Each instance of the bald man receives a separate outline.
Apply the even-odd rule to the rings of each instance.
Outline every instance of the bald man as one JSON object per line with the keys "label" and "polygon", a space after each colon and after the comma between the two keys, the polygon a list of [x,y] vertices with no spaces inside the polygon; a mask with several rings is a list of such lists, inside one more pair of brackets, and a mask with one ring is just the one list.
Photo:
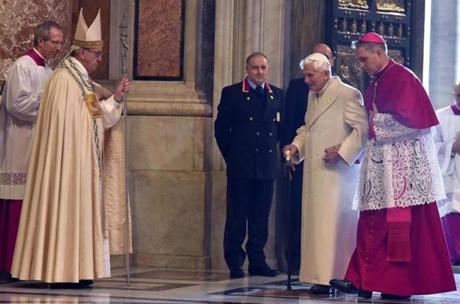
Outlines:
{"label": "bald man", "polygon": [[[285,105],[285,120],[282,132],[281,143],[281,147],[290,144],[296,135],[296,130],[305,123],[305,116],[307,109],[307,105],[309,89],[303,76],[290,81],[286,94]],[[291,237],[292,262],[290,260],[290,265],[292,273],[298,273],[300,266],[300,246],[301,212],[302,192],[303,164],[295,165],[295,170],[292,175],[291,186],[291,208],[290,213]],[[313,47],[313,52],[322,54],[326,56],[333,67],[336,59],[335,58],[329,46],[323,43],[318,43]]]}

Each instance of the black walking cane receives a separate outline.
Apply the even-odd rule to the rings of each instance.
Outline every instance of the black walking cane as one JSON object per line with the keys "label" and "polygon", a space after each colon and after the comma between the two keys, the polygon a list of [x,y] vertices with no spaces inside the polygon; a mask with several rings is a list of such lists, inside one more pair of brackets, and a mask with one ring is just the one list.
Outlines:
{"label": "black walking cane", "polygon": [[292,268],[292,227],[291,216],[292,210],[291,187],[291,183],[293,178],[292,174],[291,165],[291,151],[287,150],[285,153],[285,161],[286,169],[288,176],[287,194],[288,198],[288,214],[287,218],[288,226],[287,233],[288,233],[287,264],[287,287],[286,285],[288,291],[292,290],[291,278]]}

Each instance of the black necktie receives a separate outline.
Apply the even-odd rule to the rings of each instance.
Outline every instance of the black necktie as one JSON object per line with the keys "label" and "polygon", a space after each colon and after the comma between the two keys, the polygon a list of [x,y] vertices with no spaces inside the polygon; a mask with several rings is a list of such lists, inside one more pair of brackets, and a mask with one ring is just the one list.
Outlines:
{"label": "black necktie", "polygon": [[258,94],[260,95],[264,95],[265,92],[262,86],[259,85],[255,87],[257,88],[255,89]]}

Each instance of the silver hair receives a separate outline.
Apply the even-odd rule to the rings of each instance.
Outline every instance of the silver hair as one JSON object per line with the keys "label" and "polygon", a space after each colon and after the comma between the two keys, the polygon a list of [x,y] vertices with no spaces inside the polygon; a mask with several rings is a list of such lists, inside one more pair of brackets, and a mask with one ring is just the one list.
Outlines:
{"label": "silver hair", "polygon": [[308,56],[299,63],[300,68],[303,70],[305,66],[306,65],[311,63],[315,69],[315,70],[320,71],[329,72],[327,73],[331,74],[331,65],[329,62],[325,62],[309,58],[311,56]]}
{"label": "silver hair", "polygon": [[48,20],[40,24],[35,28],[33,41],[34,47],[37,47],[41,40],[46,41],[50,39],[49,36],[50,30],[51,28],[55,28],[63,32],[61,26],[57,23],[51,20]]}

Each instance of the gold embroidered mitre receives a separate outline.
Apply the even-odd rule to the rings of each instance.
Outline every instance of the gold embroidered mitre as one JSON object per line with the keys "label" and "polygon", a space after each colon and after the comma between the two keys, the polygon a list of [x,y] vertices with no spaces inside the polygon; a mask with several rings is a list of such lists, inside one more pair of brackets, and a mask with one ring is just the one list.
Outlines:
{"label": "gold embroidered mitre", "polygon": [[84,19],[82,11],[84,9],[80,9],[79,17],[75,33],[73,44],[74,46],[86,48],[102,48],[103,42],[101,32],[100,9],[97,14],[97,15],[92,24],[88,28],[88,26]]}

